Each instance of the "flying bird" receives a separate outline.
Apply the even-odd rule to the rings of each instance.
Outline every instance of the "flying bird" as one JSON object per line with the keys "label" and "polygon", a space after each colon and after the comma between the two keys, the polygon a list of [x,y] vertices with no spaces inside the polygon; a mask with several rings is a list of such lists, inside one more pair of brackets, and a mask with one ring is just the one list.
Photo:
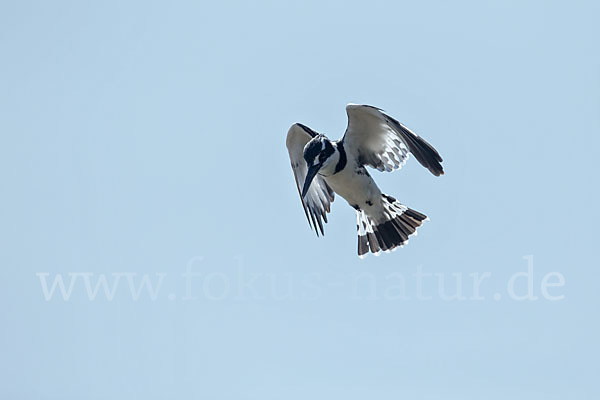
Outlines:
{"label": "flying bird", "polygon": [[347,104],[348,125],[344,135],[340,140],[332,141],[325,136],[300,123],[293,124],[288,131],[286,143],[296,183],[303,207],[310,226],[319,234],[324,235],[323,222],[327,223],[327,217],[336,192],[356,210],[358,235],[358,255],[362,258],[370,251],[376,255],[402,247],[428,217],[402,204],[393,197],[382,193],[365,167],[369,166],[380,171],[391,171],[402,168],[411,154],[435,176],[443,175],[442,158],[431,145],[379,108],[367,105]]}

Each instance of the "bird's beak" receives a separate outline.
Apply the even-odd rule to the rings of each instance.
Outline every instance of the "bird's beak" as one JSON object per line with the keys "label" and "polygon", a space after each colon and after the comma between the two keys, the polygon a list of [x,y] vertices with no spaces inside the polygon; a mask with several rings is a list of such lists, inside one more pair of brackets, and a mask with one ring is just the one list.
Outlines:
{"label": "bird's beak", "polygon": [[310,187],[310,185],[312,181],[318,172],[321,167],[321,164],[315,164],[317,165],[310,166],[307,173],[304,184],[302,192],[302,198],[304,198]]}

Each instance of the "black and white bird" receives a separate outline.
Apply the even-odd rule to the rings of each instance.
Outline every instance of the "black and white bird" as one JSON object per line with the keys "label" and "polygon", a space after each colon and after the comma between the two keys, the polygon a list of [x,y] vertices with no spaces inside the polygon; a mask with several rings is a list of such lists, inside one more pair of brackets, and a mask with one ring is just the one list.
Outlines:
{"label": "black and white bird", "polygon": [[346,109],[348,117],[348,126],[342,139],[333,141],[300,123],[293,124],[288,131],[286,143],[297,187],[307,219],[317,234],[324,234],[323,221],[327,223],[327,215],[335,192],[342,197],[357,211],[358,255],[362,258],[370,251],[376,255],[402,247],[427,218],[424,214],[411,209],[400,203],[393,197],[382,193],[365,167],[369,166],[381,171],[392,171],[403,166],[411,154],[435,176],[443,175],[442,158],[430,144],[378,108],[366,105],[347,104]]}

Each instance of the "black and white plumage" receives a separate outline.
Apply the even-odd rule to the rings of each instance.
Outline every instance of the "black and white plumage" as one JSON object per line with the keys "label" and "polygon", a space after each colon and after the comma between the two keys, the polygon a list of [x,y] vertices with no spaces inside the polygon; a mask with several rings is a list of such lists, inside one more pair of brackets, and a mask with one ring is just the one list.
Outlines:
{"label": "black and white plumage", "polygon": [[324,233],[323,222],[327,222],[327,216],[336,193],[345,199],[357,211],[358,245],[358,254],[362,257],[370,251],[377,255],[382,251],[387,252],[403,246],[428,217],[399,203],[396,199],[381,192],[364,166],[369,166],[381,171],[392,171],[403,166],[411,154],[435,176],[443,175],[442,158],[430,144],[378,108],[372,106],[349,104],[346,108],[348,119],[348,126],[342,139],[333,141],[300,123],[293,124],[288,131],[286,143],[299,194],[309,223],[318,235]]}

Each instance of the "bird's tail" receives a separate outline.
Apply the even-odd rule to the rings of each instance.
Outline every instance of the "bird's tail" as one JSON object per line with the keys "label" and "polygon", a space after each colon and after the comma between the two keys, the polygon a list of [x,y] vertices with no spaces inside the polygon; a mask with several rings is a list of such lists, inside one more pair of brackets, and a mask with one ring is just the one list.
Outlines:
{"label": "bird's tail", "polygon": [[376,222],[362,210],[357,210],[358,246],[358,255],[362,258],[370,251],[376,255],[379,255],[381,251],[386,252],[392,251],[406,244],[410,236],[417,234],[417,229],[424,221],[428,220],[427,216],[409,208],[401,204],[393,197],[383,194],[382,197],[382,202],[384,209],[385,221]]}

